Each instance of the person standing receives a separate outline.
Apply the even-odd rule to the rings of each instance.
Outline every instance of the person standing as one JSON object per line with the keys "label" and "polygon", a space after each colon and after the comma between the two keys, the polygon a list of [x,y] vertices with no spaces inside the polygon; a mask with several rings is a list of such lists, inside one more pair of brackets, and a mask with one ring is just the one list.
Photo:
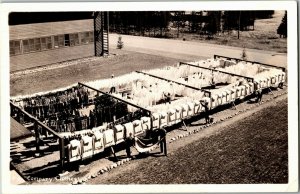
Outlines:
{"label": "person standing", "polygon": [[262,94],[263,96],[262,91],[263,90],[259,89],[256,91],[256,101],[257,103],[261,102],[262,98]]}
{"label": "person standing", "polygon": [[206,123],[207,124],[211,123],[210,122],[209,112],[208,103],[202,100],[200,102],[201,104],[204,108],[205,109],[204,114],[205,119]]}
{"label": "person standing", "polygon": [[133,136],[131,132],[129,135],[130,136],[125,139],[126,149],[126,153],[128,158],[132,158],[131,153],[131,146],[135,145],[134,144],[134,140],[135,141]]}
{"label": "person standing", "polygon": [[167,156],[167,146],[166,137],[167,131],[163,128],[158,129],[159,131],[158,135],[158,139],[160,142],[160,152],[164,154],[163,155]]}

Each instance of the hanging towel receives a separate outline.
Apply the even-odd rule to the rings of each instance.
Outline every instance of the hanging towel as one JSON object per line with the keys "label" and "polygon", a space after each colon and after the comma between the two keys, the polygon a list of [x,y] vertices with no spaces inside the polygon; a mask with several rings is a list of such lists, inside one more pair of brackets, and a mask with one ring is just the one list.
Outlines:
{"label": "hanging towel", "polygon": [[156,129],[160,128],[160,117],[158,113],[153,113],[152,116],[153,116],[152,123],[153,121],[152,127],[153,125],[153,129]]}
{"label": "hanging towel", "polygon": [[182,107],[180,106],[175,106],[176,114],[176,120],[177,122],[181,121],[182,117]]}
{"label": "hanging towel", "polygon": [[135,120],[132,122],[134,131],[134,135],[137,136],[144,132],[142,127],[142,123],[141,120]]}
{"label": "hanging towel", "polygon": [[166,112],[162,111],[161,113],[160,111],[160,127],[163,127],[168,125],[168,114]]}
{"label": "hanging towel", "polygon": [[96,154],[104,151],[103,133],[98,130],[99,131],[95,131],[94,134],[95,138],[92,140],[94,140],[93,147],[94,145],[93,149],[95,155]]}
{"label": "hanging towel", "polygon": [[176,110],[171,108],[172,109],[170,109],[167,111],[168,117],[170,124],[174,124],[174,123],[176,120]]}
{"label": "hanging towel", "polygon": [[194,100],[195,105],[194,110],[194,114],[197,114],[201,112],[201,105],[199,100]]}
{"label": "hanging towel", "polygon": [[227,95],[225,91],[223,91],[220,96],[221,96],[221,99],[222,105],[226,104],[227,100],[226,96],[227,98]]}
{"label": "hanging towel", "polygon": [[150,117],[142,117],[141,119],[142,123],[142,127],[144,131],[146,130],[150,130],[151,125],[150,121],[151,123],[151,121]]}
{"label": "hanging towel", "polygon": [[135,134],[134,135],[134,130],[132,122],[129,122],[125,124],[124,125],[126,132],[126,137],[124,138],[126,138],[130,137],[130,133],[131,133],[133,138]]}
{"label": "hanging towel", "polygon": [[115,144],[118,144],[124,141],[125,131],[125,127],[123,125],[119,124],[120,125],[116,125],[114,126],[115,134]]}
{"label": "hanging towel", "polygon": [[108,130],[104,131],[104,142],[105,148],[115,145],[114,138],[114,131],[111,129],[106,129]]}
{"label": "hanging towel", "polygon": [[212,97],[212,108],[214,108],[218,106],[218,95],[216,94],[215,93]]}
{"label": "hanging towel", "polygon": [[188,105],[187,104],[183,104],[181,105],[182,109],[182,119],[186,118],[188,115]]}
{"label": "hanging towel", "polygon": [[93,156],[93,137],[87,136],[88,135],[84,136],[83,136],[82,140],[83,146],[82,159],[84,159],[89,158]]}
{"label": "hanging towel", "polygon": [[193,102],[187,102],[188,108],[188,116],[193,116],[195,111],[194,112],[195,107],[195,103]]}
{"label": "hanging towel", "polygon": [[232,99],[231,90],[227,90],[229,89],[225,90],[226,94],[226,97],[227,103],[230,103]]}
{"label": "hanging towel", "polygon": [[70,144],[68,144],[69,158],[69,162],[71,162],[76,161],[81,159],[82,150],[82,146],[80,141],[75,139],[70,141]]}

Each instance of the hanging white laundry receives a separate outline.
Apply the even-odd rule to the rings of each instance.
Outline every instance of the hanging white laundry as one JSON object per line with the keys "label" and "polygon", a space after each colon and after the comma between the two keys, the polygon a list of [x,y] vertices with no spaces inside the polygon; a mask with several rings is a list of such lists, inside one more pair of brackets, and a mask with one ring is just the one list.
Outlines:
{"label": "hanging white laundry", "polygon": [[142,124],[142,128],[144,131],[152,129],[151,128],[151,118],[149,117],[143,117],[141,118]]}
{"label": "hanging white laundry", "polygon": [[135,120],[131,123],[133,124],[134,135],[137,136],[143,133],[144,132],[142,127],[142,123],[141,120]]}
{"label": "hanging white laundry", "polygon": [[96,154],[100,153],[104,151],[103,133],[101,132],[99,131],[101,130],[98,130],[94,132],[94,136],[95,136],[94,140],[94,144],[93,144],[94,146],[93,150],[94,154]]}
{"label": "hanging white laundry", "polygon": [[82,155],[82,159],[84,159],[91,158],[93,155],[93,137],[87,136],[88,135],[82,137],[83,148]]}
{"label": "hanging white laundry", "polygon": [[160,115],[160,127],[164,127],[168,125],[168,114],[165,112],[163,111],[159,113]]}
{"label": "hanging white laundry", "polygon": [[129,122],[125,124],[124,125],[126,131],[125,135],[126,134],[125,138],[127,138],[131,136],[132,137],[134,137],[135,133],[134,135],[134,130],[132,122]]}
{"label": "hanging white laundry", "polygon": [[104,142],[105,148],[115,145],[114,136],[114,131],[111,129],[107,129],[107,130],[103,132],[104,138]]}
{"label": "hanging white laundry", "polygon": [[115,144],[118,144],[124,141],[125,135],[125,127],[123,125],[119,124],[114,126],[115,134]]}
{"label": "hanging white laundry", "polygon": [[81,159],[82,149],[82,145],[80,141],[75,139],[73,140],[71,140],[67,147],[69,154],[69,162],[71,162],[76,161]]}
{"label": "hanging white laundry", "polygon": [[160,128],[160,114],[158,113],[153,113],[152,116],[153,118],[152,119],[153,125],[152,123],[153,129],[157,129]]}
{"label": "hanging white laundry", "polygon": [[195,109],[195,103],[193,102],[187,102],[188,108],[188,116],[192,117],[193,115],[194,117]]}

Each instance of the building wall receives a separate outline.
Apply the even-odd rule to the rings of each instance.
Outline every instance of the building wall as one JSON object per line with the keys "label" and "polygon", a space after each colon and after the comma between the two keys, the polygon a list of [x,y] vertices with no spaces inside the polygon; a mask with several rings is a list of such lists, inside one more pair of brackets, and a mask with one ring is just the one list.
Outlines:
{"label": "building wall", "polygon": [[[10,26],[10,71],[12,72],[49,64],[61,62],[69,60],[92,56],[94,55],[94,48],[93,35],[94,25],[92,19],[85,20],[57,22],[39,23],[34,24],[14,25]],[[43,47],[41,42],[46,40],[45,38],[48,38]],[[34,43],[27,45],[32,41]],[[30,45],[31,50],[28,50]],[[87,37],[84,35],[87,33]],[[58,42],[58,37],[60,38]]]}
{"label": "building wall", "polygon": [[12,56],[10,58],[10,72],[14,72],[17,71],[46,65],[50,64],[57,63],[74,59],[77,59],[92,56],[94,55],[94,44],[86,44],[88,45],[69,47],[71,48],[65,48],[46,51],[42,52],[38,52],[20,55]]}

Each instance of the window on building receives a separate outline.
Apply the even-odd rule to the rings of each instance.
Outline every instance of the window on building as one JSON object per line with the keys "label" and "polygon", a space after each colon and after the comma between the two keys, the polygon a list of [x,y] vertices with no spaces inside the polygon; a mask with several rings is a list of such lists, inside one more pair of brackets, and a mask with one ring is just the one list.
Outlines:
{"label": "window on building", "polygon": [[34,39],[29,39],[29,52],[33,52],[35,50],[34,45]]}
{"label": "window on building", "polygon": [[70,46],[80,45],[79,44],[79,37],[78,33],[74,33],[76,34],[70,34],[69,38],[70,36]]}
{"label": "window on building", "polygon": [[22,41],[23,43],[23,53],[29,53],[30,51],[29,44],[29,40],[24,40]]}
{"label": "window on building", "polygon": [[94,41],[93,32],[84,32],[80,33],[81,40],[81,44],[86,44],[90,43]]}
{"label": "window on building", "polygon": [[34,41],[34,51],[41,51],[41,39],[39,38],[35,38]]}
{"label": "window on building", "polygon": [[47,50],[52,49],[52,44],[51,37],[42,37],[41,40],[41,50]]}
{"label": "window on building", "polygon": [[46,37],[46,43],[47,49],[52,49],[52,41],[51,37]]}
{"label": "window on building", "polygon": [[70,46],[70,38],[69,34],[65,34],[64,37],[64,46]]}
{"label": "window on building", "polygon": [[90,42],[94,42],[94,33],[93,32],[89,32],[89,36]]}
{"label": "window on building", "polygon": [[54,48],[64,47],[65,43],[65,42],[64,38],[65,39],[64,35],[57,35],[59,36],[54,36]]}
{"label": "window on building", "polygon": [[10,55],[16,55],[21,54],[21,43],[20,45],[21,41],[19,40],[12,40],[14,41],[10,41]]}

